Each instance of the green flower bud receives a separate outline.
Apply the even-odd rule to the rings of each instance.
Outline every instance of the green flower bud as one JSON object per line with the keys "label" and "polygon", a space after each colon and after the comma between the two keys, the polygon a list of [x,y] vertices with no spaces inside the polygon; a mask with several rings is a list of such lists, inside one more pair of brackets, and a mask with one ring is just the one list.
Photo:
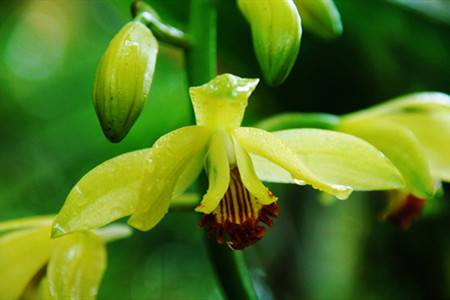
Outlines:
{"label": "green flower bud", "polygon": [[302,32],[300,16],[294,3],[292,0],[280,0],[276,1],[262,0],[257,1],[247,0],[238,0],[238,4],[245,17],[249,22],[251,27],[253,42],[257,58],[267,83],[275,86],[281,84],[288,76],[296,60],[299,50]]}
{"label": "green flower bud", "polygon": [[148,97],[153,77],[158,49],[158,43],[152,33],[146,26],[139,22],[133,21],[125,25],[117,35],[113,38],[99,64],[95,81],[93,97],[95,109],[104,133],[107,138],[112,142],[119,142],[124,138],[140,114]]}
{"label": "green flower bud", "polygon": [[314,33],[322,38],[329,39],[336,37],[342,34],[343,28],[339,12],[332,0],[294,0],[301,15],[302,19],[302,24],[305,29]]}

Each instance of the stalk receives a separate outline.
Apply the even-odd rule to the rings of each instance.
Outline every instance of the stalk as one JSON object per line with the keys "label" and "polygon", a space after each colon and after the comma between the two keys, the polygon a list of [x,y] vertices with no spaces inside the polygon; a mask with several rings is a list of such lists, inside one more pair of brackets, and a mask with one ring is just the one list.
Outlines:
{"label": "stalk", "polygon": [[[186,50],[186,61],[189,86],[197,86],[206,83],[217,75],[217,10],[212,0],[191,0],[190,11],[190,21],[189,34],[191,41],[191,47]],[[257,298],[248,270],[247,270],[242,252],[234,251],[223,245],[218,245],[213,238],[206,239],[207,230],[205,228],[205,244],[212,264],[220,281],[225,294],[228,299],[233,299],[252,300]],[[199,180],[199,191],[206,191],[206,181],[204,177],[204,180]]]}

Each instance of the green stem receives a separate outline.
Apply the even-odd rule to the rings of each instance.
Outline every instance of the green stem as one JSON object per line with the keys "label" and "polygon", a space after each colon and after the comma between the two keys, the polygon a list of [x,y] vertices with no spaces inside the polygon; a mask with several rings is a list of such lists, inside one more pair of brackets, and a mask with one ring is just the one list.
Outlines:
{"label": "green stem", "polygon": [[217,75],[217,48],[216,31],[217,15],[216,10],[212,1],[204,0],[191,0],[190,15],[190,34],[192,41],[192,47],[186,51],[186,58],[189,86],[196,86],[201,85],[209,81]]}
{"label": "green stem", "polygon": [[148,27],[159,41],[184,49],[188,49],[191,45],[190,41],[187,35],[182,31],[161,21],[158,15],[149,5],[144,2],[140,1],[136,1],[132,3],[131,10],[134,20],[140,22]]}
{"label": "green stem", "polygon": [[[209,81],[217,75],[217,42],[216,38],[217,24],[217,12],[214,4],[212,0],[191,0],[190,13],[190,35],[192,43],[191,47],[186,52],[186,60],[189,86],[196,86],[201,85]],[[233,251],[224,245],[218,245],[213,238],[206,240],[207,250],[214,268],[222,285],[224,291],[228,299],[235,299],[250,300],[257,299],[250,276],[246,267],[242,252]],[[205,240],[207,231],[205,229]],[[206,179],[202,181],[206,184]]]}

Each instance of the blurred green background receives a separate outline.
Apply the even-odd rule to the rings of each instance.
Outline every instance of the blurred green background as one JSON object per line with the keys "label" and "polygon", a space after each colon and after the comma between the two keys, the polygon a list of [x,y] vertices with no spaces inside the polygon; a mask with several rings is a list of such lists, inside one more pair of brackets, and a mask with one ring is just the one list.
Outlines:
{"label": "blurred green background", "polygon": [[[2,1],[0,5],[0,220],[58,212],[72,186],[89,170],[98,164],[121,153],[150,146],[160,136],[178,127],[190,124],[191,113],[182,51],[161,44],[153,85],[146,108],[129,134],[120,144],[111,144],[103,136],[92,105],[92,89],[97,64],[112,37],[130,19],[129,10],[130,1]],[[385,193],[356,193],[346,201],[331,202],[310,188],[272,185],[271,189],[280,199],[280,217],[262,241],[244,252],[260,299],[450,299],[450,206],[445,196],[430,202],[423,217],[404,233],[391,225],[379,222],[379,216],[385,204]],[[389,1],[360,1],[336,0],[344,26],[344,35],[332,41],[324,41],[304,31],[299,58],[288,80],[279,88],[270,88],[261,83],[251,99],[244,123],[251,124],[276,112],[293,111],[347,113],[411,92],[429,90],[450,93],[450,10],[444,1]],[[109,264],[100,288],[98,299],[221,299],[223,294],[207,257],[203,242],[204,232],[196,226],[200,215],[193,213],[170,213],[153,231],[143,233],[136,231],[131,238],[108,245]],[[249,28],[233,0],[218,1],[219,17],[219,72],[230,72],[243,77],[261,77],[252,48]],[[149,1],[165,21],[185,29],[187,24],[188,1]]]}

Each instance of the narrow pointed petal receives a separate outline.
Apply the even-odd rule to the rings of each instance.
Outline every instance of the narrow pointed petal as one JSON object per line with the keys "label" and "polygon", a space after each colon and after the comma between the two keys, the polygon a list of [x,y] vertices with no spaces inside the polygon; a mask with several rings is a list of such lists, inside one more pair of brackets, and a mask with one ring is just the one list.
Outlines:
{"label": "narrow pointed petal", "polygon": [[3,234],[3,232],[17,230],[29,229],[42,227],[46,226],[50,226],[52,224],[54,217],[53,215],[49,216],[42,216],[32,217],[17,219],[12,220],[3,222],[0,223],[0,234]]}
{"label": "narrow pointed petal", "polygon": [[328,39],[336,37],[342,34],[343,28],[340,15],[333,1],[331,0],[294,0],[297,7],[302,18],[302,26],[306,29],[324,38]]}
{"label": "narrow pointed petal", "polygon": [[444,181],[450,182],[450,110],[438,110],[440,111],[422,112],[413,112],[406,114],[402,114],[386,117],[387,120],[403,125],[410,129],[417,138],[425,153],[428,161],[431,173],[433,177]]}
{"label": "narrow pointed petal", "polygon": [[260,180],[257,176],[253,166],[252,160],[246,150],[236,141],[235,142],[236,160],[242,181],[249,192],[255,196],[263,205],[268,205],[276,201],[277,199]]}
{"label": "narrow pointed petal", "polygon": [[57,240],[58,244],[53,252],[48,265],[47,272],[50,292],[53,298],[57,300],[70,299],[82,299],[84,300],[95,299],[98,291],[98,287],[106,267],[106,252],[102,238],[91,232],[86,232],[82,233],[76,233]]}
{"label": "narrow pointed petal", "polygon": [[211,135],[210,129],[203,126],[189,126],[173,131],[162,137],[154,144],[152,157],[151,161],[148,161],[144,172],[142,184],[139,193],[139,202],[135,212],[130,218],[128,224],[142,231],[151,230],[164,216],[168,210],[175,186],[181,174],[188,164],[200,152],[205,149]]}
{"label": "narrow pointed petal", "polygon": [[407,128],[397,124],[383,120],[384,121],[361,122],[352,126],[343,127],[343,131],[357,136],[369,142],[386,155],[401,173],[405,181],[407,189],[417,196],[423,198],[431,198],[434,193],[434,185],[423,149],[415,135]]}
{"label": "narrow pointed petal", "polygon": [[205,167],[208,177],[209,183],[209,187],[201,202],[195,210],[207,214],[211,213],[216,208],[226,192],[228,188],[230,180],[230,172],[226,149],[227,145],[227,142],[231,143],[229,136],[225,131],[221,130],[214,134],[211,140],[206,158],[206,167]]}
{"label": "narrow pointed petal", "polygon": [[315,188],[329,193],[334,195],[340,199],[346,199],[353,189],[349,186],[339,185],[332,185],[323,181],[312,173],[280,138],[275,135],[260,129],[240,127],[232,131],[237,140],[247,151],[263,157],[278,165],[291,173],[292,179],[307,183]]}
{"label": "narrow pointed petal", "polygon": [[48,260],[53,248],[53,242],[50,238],[50,224],[46,227],[15,231],[0,236],[0,294],[2,299],[19,299],[28,283],[40,269],[44,267]]}
{"label": "narrow pointed petal", "polygon": [[215,128],[219,127],[226,128],[232,128],[240,126],[248,103],[248,98],[258,84],[259,79],[250,79],[242,78],[229,74],[223,74],[216,77],[209,82],[201,86],[195,87],[191,87],[189,91],[194,109],[197,123],[199,125]]}
{"label": "narrow pointed petal", "polygon": [[297,156],[314,175],[331,185],[338,185],[349,186],[356,190],[374,190],[395,189],[404,188],[404,182],[402,176],[393,164],[376,148],[365,141],[351,135],[331,131],[316,129],[295,129],[276,132],[273,133],[281,138],[293,151]]}
{"label": "narrow pointed petal", "polygon": [[152,149],[145,149],[124,154],[116,157],[101,164],[86,174],[75,186],[70,192],[62,209],[56,217],[53,227],[53,237],[55,237],[72,232],[93,229],[107,224],[125,216],[132,214],[137,206],[138,198],[138,193],[142,178],[145,165],[150,163],[152,154]]}
{"label": "narrow pointed petal", "polygon": [[360,120],[368,120],[368,119],[397,114],[407,114],[414,111],[419,112],[424,112],[432,110],[450,111],[450,96],[444,93],[436,92],[423,92],[419,93],[416,93],[405,95],[372,107],[370,108],[346,115],[342,117],[342,122],[348,123]]}

